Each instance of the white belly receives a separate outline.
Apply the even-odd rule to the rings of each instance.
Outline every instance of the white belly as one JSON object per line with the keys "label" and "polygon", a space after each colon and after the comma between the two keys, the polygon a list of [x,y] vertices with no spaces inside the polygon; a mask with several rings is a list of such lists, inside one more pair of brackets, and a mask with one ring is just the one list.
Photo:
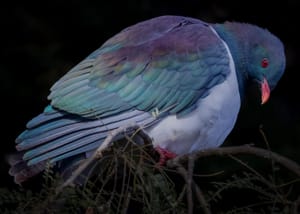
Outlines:
{"label": "white belly", "polygon": [[212,88],[208,96],[198,101],[197,105],[197,109],[182,118],[178,118],[174,115],[168,117],[157,124],[151,129],[147,131],[153,141],[154,147],[159,146],[179,155],[209,148],[217,147],[221,145],[234,126],[240,107],[240,100],[239,89],[235,70],[233,60],[227,47],[230,59],[230,73],[227,79],[222,83]]}

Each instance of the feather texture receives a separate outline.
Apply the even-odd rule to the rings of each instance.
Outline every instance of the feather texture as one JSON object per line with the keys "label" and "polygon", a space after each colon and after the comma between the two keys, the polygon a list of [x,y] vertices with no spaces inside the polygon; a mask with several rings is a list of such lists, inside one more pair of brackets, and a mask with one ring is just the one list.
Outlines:
{"label": "feather texture", "polygon": [[[158,108],[165,108],[171,113],[190,112],[194,107],[196,100],[207,95],[206,90],[210,88],[215,84],[220,84],[228,74],[227,68],[229,63],[226,51],[221,41],[216,37],[207,24],[198,20],[187,18],[166,16],[127,28],[109,40],[97,51],[93,53],[56,83],[51,89],[50,99],[52,105],[60,109],[89,118],[105,117],[112,116],[117,113],[134,109],[150,112]],[[163,99],[169,94],[173,94],[172,99]],[[155,27],[151,28],[156,23]]]}
{"label": "feather texture", "polygon": [[26,151],[23,156],[23,160],[27,162],[29,166],[37,164],[37,163],[50,160],[51,164],[59,160],[82,153],[89,152],[99,147],[110,131],[115,129],[123,125],[131,123],[136,123],[142,126],[146,126],[156,121],[156,119],[149,113],[136,110],[133,110],[128,112],[107,118],[89,119],[84,118],[72,114],[64,113],[60,111],[56,111],[56,113],[48,114],[44,112],[29,122],[27,130],[18,137],[16,149],[20,151]]}

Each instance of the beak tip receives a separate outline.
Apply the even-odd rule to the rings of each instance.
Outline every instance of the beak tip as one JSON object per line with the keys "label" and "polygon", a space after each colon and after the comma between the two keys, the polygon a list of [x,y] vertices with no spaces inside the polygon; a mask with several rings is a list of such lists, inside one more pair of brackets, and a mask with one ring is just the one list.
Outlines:
{"label": "beak tip", "polygon": [[266,99],[262,99],[261,104],[262,105],[264,105],[266,102],[267,104],[268,98],[264,98]]}
{"label": "beak tip", "polygon": [[266,103],[268,100],[270,96],[270,90],[269,85],[266,79],[264,78],[262,83],[261,84],[261,91],[262,95],[261,98],[262,102],[261,103],[262,105]]}

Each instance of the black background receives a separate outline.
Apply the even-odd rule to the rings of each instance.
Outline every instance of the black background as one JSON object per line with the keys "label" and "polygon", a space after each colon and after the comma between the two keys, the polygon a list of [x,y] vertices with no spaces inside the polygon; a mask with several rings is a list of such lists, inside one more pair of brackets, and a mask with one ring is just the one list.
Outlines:
{"label": "black background", "polygon": [[4,160],[6,154],[14,151],[14,140],[24,129],[27,121],[41,112],[48,103],[47,97],[50,87],[55,81],[109,38],[124,28],[137,22],[161,15],[182,15],[201,19],[208,22],[240,21],[255,24],[268,29],[282,40],[285,46],[287,59],[286,72],[276,88],[272,93],[269,102],[262,107],[259,103],[259,97],[250,96],[246,99],[235,128],[229,137],[226,144],[240,145],[246,143],[254,143],[261,146],[263,140],[258,129],[262,125],[273,151],[279,153],[299,162],[300,137],[299,108],[299,98],[298,89],[300,84],[297,75],[299,64],[297,57],[299,48],[299,32],[297,18],[299,12],[296,5],[296,0],[274,1],[221,1],[211,0],[207,1],[187,0],[183,1],[175,0],[162,1],[138,0],[78,1],[47,1],[16,3],[0,7],[0,59],[1,127],[0,156],[1,186],[12,186],[13,180],[7,173],[8,167]]}

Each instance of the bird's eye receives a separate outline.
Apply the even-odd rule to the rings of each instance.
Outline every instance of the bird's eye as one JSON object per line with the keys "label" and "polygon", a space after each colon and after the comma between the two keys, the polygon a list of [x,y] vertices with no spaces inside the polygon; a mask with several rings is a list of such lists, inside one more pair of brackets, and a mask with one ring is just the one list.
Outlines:
{"label": "bird's eye", "polygon": [[267,58],[263,58],[261,62],[261,67],[264,68],[268,67],[269,64],[269,60]]}

